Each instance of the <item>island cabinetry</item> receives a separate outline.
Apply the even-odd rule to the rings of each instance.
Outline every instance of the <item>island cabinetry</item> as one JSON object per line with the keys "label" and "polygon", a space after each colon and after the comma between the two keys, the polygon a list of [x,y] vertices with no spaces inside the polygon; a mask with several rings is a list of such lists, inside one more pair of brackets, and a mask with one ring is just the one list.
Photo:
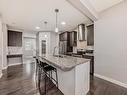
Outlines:
{"label": "island cabinetry", "polygon": [[[58,87],[64,95],[86,95],[88,93],[89,89],[90,79],[89,79],[90,77],[90,73],[89,75],[90,69],[89,71],[90,67],[90,61],[89,59],[73,57],[69,56],[59,57],[55,57],[51,55],[47,55],[43,57],[42,56],[42,60],[52,66],[56,68],[57,69],[58,77]],[[56,78],[55,73],[53,73],[53,78]]]}

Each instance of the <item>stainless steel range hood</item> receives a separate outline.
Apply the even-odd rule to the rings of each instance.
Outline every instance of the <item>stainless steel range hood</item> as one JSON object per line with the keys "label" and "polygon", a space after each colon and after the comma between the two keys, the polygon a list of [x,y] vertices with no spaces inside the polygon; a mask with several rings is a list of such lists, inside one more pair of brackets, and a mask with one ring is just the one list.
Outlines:
{"label": "stainless steel range hood", "polygon": [[82,24],[78,25],[78,40],[81,41],[85,41],[86,40],[85,37],[85,24]]}

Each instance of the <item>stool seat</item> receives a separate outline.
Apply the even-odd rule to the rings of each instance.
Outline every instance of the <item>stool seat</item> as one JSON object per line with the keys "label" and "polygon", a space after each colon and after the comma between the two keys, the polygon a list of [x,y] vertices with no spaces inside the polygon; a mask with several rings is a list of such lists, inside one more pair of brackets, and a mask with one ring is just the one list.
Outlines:
{"label": "stool seat", "polygon": [[44,67],[44,69],[46,72],[50,71],[55,70],[55,68],[51,66],[48,66]]}
{"label": "stool seat", "polygon": [[[44,80],[45,78],[45,95],[46,95],[46,84],[47,78],[52,81],[54,81],[57,88],[58,88],[58,82],[57,69],[53,67],[50,65],[49,66],[46,62],[42,62],[44,61],[40,59],[42,58],[37,56],[33,58],[37,59],[36,60],[36,75],[38,75],[38,84],[39,88],[41,88],[40,83],[41,85],[40,80],[41,82],[41,77],[45,76]],[[55,74],[56,78],[52,77],[52,72]]]}
{"label": "stool seat", "polygon": [[48,64],[40,61],[40,65],[41,67],[45,67],[50,66]]}

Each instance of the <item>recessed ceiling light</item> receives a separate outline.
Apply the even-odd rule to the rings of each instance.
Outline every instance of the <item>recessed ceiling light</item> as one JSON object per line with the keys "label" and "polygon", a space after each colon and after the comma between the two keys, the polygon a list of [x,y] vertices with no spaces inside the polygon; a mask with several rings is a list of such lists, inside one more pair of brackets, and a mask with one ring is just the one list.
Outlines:
{"label": "recessed ceiling light", "polygon": [[47,35],[45,35],[45,38],[47,38]]}
{"label": "recessed ceiling light", "polygon": [[62,25],[66,25],[66,22],[62,21],[64,22],[61,22]]}
{"label": "recessed ceiling light", "polygon": [[40,29],[41,28],[37,26],[36,29]]}

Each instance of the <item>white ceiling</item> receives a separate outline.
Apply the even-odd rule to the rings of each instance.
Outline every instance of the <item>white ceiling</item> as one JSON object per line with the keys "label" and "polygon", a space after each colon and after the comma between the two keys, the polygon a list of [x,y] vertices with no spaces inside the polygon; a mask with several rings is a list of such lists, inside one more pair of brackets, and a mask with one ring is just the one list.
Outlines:
{"label": "white ceiling", "polygon": [[[1,13],[5,23],[6,23],[12,28],[18,29],[22,29],[25,31],[54,31],[55,25],[55,14],[54,9],[58,8],[60,11],[58,15],[59,27],[60,31],[71,30],[75,28],[78,24],[83,23],[87,23],[91,22],[90,19],[89,19],[81,13],[76,9],[69,4],[66,0],[0,0],[0,13]],[[63,21],[65,21],[67,24],[64,26],[63,27],[60,23]],[[45,30],[44,20],[48,22],[47,27]],[[35,29],[36,25],[42,28],[39,30]]]}
{"label": "white ceiling", "polygon": [[105,10],[121,2],[122,1],[124,0],[90,0],[91,3],[97,12],[100,12]]}

